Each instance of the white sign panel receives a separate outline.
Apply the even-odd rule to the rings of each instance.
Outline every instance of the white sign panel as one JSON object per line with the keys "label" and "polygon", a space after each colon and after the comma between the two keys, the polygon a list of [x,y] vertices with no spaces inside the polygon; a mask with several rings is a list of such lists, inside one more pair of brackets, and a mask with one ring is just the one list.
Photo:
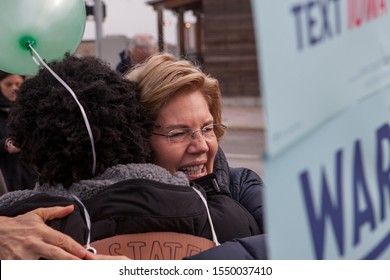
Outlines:
{"label": "white sign panel", "polygon": [[390,259],[390,93],[373,97],[363,104],[347,111],[315,132],[288,151],[266,162],[265,166],[266,196],[266,229],[269,234],[270,257],[277,259],[374,259],[383,258]]}
{"label": "white sign panel", "polygon": [[388,4],[386,0],[285,0],[281,1],[261,0],[252,2],[256,26],[259,56],[265,107],[269,123],[267,130],[268,155],[273,156],[321,125],[350,106],[380,91],[390,83],[390,17],[388,11]]}
{"label": "white sign panel", "polygon": [[266,113],[267,153],[265,164],[266,195],[265,208],[270,257],[274,259],[390,259],[390,18],[387,0],[288,0],[280,1],[268,0],[260,1],[252,0],[253,5],[264,107]]}

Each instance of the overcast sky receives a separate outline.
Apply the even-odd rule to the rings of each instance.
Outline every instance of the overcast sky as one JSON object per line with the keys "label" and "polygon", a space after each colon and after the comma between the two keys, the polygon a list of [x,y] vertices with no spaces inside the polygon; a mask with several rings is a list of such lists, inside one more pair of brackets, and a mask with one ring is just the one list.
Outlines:
{"label": "overcast sky", "polygon": [[[114,35],[125,35],[129,38],[138,33],[149,33],[157,37],[157,15],[152,6],[146,4],[147,0],[103,0],[106,6],[106,17],[103,23],[103,36]],[[164,27],[164,34],[166,42],[176,44],[176,32],[175,25],[177,21],[171,12],[167,11],[164,14],[164,19],[169,21],[173,24],[168,27]],[[93,20],[87,20],[86,29],[84,35],[84,40],[91,40],[95,39],[95,24]],[[86,0],[85,2],[93,4],[93,0]]]}

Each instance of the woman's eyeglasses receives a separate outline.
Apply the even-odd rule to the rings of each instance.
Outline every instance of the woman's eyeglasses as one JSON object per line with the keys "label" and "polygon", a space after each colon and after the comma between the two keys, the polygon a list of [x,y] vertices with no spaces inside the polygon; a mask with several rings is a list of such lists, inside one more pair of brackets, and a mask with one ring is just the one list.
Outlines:
{"label": "woman's eyeglasses", "polygon": [[160,133],[152,132],[153,135],[165,136],[168,140],[168,142],[172,143],[176,143],[191,140],[195,138],[197,133],[199,132],[199,134],[203,136],[205,140],[212,140],[216,138],[215,131],[216,128],[219,128],[223,130],[227,128],[225,125],[221,124],[210,124],[198,130],[193,130],[190,128],[180,128],[174,129],[165,134]]}

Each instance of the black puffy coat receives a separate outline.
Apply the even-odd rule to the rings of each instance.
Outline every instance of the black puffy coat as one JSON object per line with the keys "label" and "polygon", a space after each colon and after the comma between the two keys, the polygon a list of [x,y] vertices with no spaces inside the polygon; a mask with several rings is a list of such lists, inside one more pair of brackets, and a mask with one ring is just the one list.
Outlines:
{"label": "black puffy coat", "polygon": [[241,168],[233,168],[229,166],[225,156],[221,148],[219,148],[214,164],[214,172],[222,192],[230,196],[246,208],[252,215],[255,219],[260,229],[261,233],[264,233],[263,218],[263,204],[264,190],[265,186],[263,180],[256,173],[249,169],[240,167]]}
{"label": "black puffy coat", "polygon": [[[121,234],[161,231],[170,231],[189,234],[204,237],[212,240],[211,226],[208,218],[207,209],[199,195],[193,190],[192,186],[199,190],[207,200],[208,207],[218,240],[222,243],[233,239],[256,235],[260,233],[257,223],[251,214],[240,204],[226,195],[210,189],[204,190],[200,185],[190,184],[183,173],[178,173],[173,176],[163,168],[150,164],[131,164],[116,166],[107,170],[102,174],[90,180],[84,180],[74,184],[67,190],[60,185],[54,186],[44,185],[36,187],[33,191],[29,190],[15,192],[6,194],[0,197],[0,215],[13,216],[18,215],[39,207],[74,204],[76,210],[67,217],[48,222],[50,226],[67,234],[82,244]],[[88,219],[91,223],[90,230],[88,226]]]}
{"label": "black puffy coat", "polygon": [[193,256],[185,258],[192,260],[264,260],[268,259],[267,255],[266,244],[266,234],[262,234],[253,236],[231,240],[211,249],[202,252]]}
{"label": "black puffy coat", "polygon": [[188,257],[185,259],[194,260],[206,260],[210,259],[219,260],[264,260],[268,259],[267,251],[266,236],[263,225],[263,200],[264,184],[261,178],[254,172],[246,168],[230,168],[224,154],[220,147],[214,165],[214,172],[218,179],[219,184],[223,192],[229,195],[235,200],[245,207],[254,217],[260,229],[261,234],[243,238],[237,238],[224,243],[219,246],[210,249],[193,256]]}

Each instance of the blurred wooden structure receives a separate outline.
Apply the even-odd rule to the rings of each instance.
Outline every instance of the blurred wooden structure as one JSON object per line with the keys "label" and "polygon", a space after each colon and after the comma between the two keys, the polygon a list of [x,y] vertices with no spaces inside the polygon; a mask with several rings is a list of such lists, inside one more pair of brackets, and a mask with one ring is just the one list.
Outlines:
{"label": "blurred wooden structure", "polygon": [[[202,66],[204,71],[219,80],[223,96],[226,97],[242,97],[259,98],[260,96],[255,37],[250,0],[151,0],[146,3],[152,6],[157,13],[159,47],[161,52],[164,48],[164,38],[163,27],[164,21],[163,14],[164,10],[171,10],[177,15],[178,21],[177,31],[178,35],[178,47],[180,56],[199,61]],[[196,20],[195,27],[195,51],[187,49],[185,43],[185,30],[184,13],[192,12]]]}

